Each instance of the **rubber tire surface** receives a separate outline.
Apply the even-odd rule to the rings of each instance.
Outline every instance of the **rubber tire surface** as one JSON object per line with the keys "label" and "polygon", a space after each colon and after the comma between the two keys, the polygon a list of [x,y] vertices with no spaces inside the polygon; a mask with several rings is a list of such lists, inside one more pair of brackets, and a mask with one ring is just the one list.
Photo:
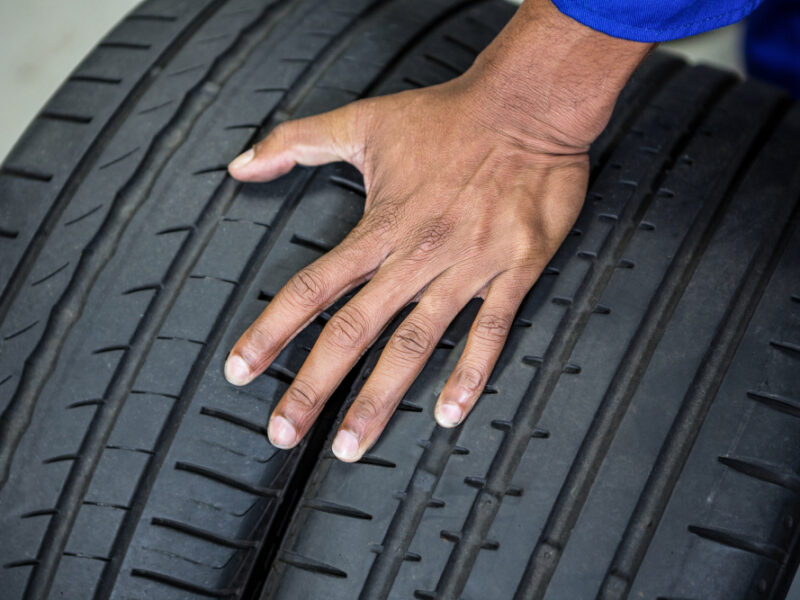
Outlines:
{"label": "rubber tire surface", "polygon": [[475,305],[453,324],[376,447],[357,465],[331,460],[328,436],[377,358],[383,338],[333,400],[309,439],[292,452],[277,451],[264,440],[266,416],[295,373],[329,314],[325,313],[291,344],[268,373],[243,390],[227,385],[221,371],[228,348],[290,275],[337,243],[360,218],[364,191],[358,174],[342,164],[296,171],[274,183],[242,186],[225,175],[226,161],[283,120],[328,110],[359,97],[445,81],[465,69],[514,11],[500,1],[410,0],[151,0],[141,5],[101,42],[51,99],[0,168],[0,580],[4,598],[240,598],[362,598],[780,598],[796,569],[800,444],[800,237],[796,207],[800,192],[800,109],[771,88],[656,53],[645,62],[623,93],[611,124],[592,149],[593,174],[586,206],[574,230],[524,304],[485,396],[463,427],[451,431],[434,427],[432,405],[461,348]]}

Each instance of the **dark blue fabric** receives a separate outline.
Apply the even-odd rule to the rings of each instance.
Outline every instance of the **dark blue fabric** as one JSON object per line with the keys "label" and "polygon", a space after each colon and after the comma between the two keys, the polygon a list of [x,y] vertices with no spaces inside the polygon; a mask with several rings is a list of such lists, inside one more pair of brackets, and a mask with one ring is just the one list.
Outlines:
{"label": "dark blue fabric", "polygon": [[747,19],[746,36],[746,61],[749,74],[787,89],[795,97],[800,98],[800,0],[767,0]]}
{"label": "dark blue fabric", "polygon": [[682,38],[728,25],[743,19],[760,4],[762,0],[553,0],[557,8],[563,13],[591,28],[608,34],[612,36],[640,42],[659,42]]}

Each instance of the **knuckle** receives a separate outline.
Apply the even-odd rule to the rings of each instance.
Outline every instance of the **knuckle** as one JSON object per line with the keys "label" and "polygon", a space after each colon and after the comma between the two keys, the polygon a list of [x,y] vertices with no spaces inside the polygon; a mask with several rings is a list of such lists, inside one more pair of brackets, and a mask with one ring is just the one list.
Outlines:
{"label": "knuckle", "polygon": [[346,305],[334,314],[328,323],[327,327],[329,339],[332,343],[341,349],[349,351],[359,348],[366,342],[367,330],[367,319],[360,309],[350,305]]}
{"label": "knuckle", "polygon": [[498,313],[488,313],[477,316],[473,333],[478,340],[494,344],[501,343],[505,340],[511,327],[512,323],[511,318],[505,315]]}
{"label": "knuckle", "polygon": [[411,255],[412,260],[423,260],[428,258],[443,246],[453,228],[453,223],[444,218],[440,218],[431,221],[422,226],[417,232],[413,239],[413,247]]}
{"label": "knuckle", "polygon": [[375,396],[371,394],[362,392],[357,401],[353,405],[350,410],[350,414],[352,419],[359,423],[365,424],[383,420],[384,407],[382,402]]}
{"label": "knuckle", "polygon": [[476,367],[468,364],[458,366],[455,376],[456,381],[460,387],[471,393],[475,393],[482,389],[486,378],[483,372]]}
{"label": "knuckle", "polygon": [[304,308],[315,308],[326,302],[328,295],[328,287],[324,278],[318,270],[313,267],[307,267],[294,275],[287,284],[287,290],[292,301]]}
{"label": "knuckle", "polygon": [[418,359],[427,356],[433,348],[435,341],[430,328],[419,320],[415,319],[408,319],[401,324],[390,341],[390,346],[392,351],[407,359]]}
{"label": "knuckle", "polygon": [[302,380],[296,379],[291,385],[286,392],[286,401],[291,404],[295,410],[299,410],[302,413],[307,413],[314,412],[319,403],[319,397],[311,385]]}
{"label": "knuckle", "polygon": [[264,325],[260,321],[256,321],[249,328],[241,346],[238,351],[240,355],[251,368],[255,368],[260,363],[260,358],[264,352],[270,350],[273,346],[275,342],[274,337]]}
{"label": "knuckle", "polygon": [[391,238],[398,229],[400,220],[400,208],[397,202],[392,200],[384,200],[365,215],[362,222],[365,231],[374,236],[379,240],[387,240]]}
{"label": "knuckle", "polygon": [[514,236],[513,244],[514,254],[521,259],[526,260],[541,254],[543,250],[542,240],[544,236],[539,233],[531,231],[526,231],[521,234]]}

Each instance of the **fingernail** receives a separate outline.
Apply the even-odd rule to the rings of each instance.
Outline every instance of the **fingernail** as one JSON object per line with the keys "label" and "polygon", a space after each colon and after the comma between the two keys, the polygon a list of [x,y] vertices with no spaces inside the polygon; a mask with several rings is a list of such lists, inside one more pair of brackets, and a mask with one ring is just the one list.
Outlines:
{"label": "fingernail", "polygon": [[358,457],[359,447],[358,439],[351,433],[345,430],[340,430],[337,435],[332,445],[332,449],[337,458],[344,461],[353,461]]}
{"label": "fingernail", "polygon": [[238,386],[244,385],[250,381],[250,369],[246,362],[238,355],[230,355],[226,361],[224,370],[226,379],[232,384]]}
{"label": "fingernail", "polygon": [[275,416],[270,421],[268,429],[268,435],[271,443],[278,448],[287,449],[294,445],[296,438],[296,432],[294,428],[287,419],[281,416]]}
{"label": "fingernail", "polygon": [[435,417],[439,424],[444,427],[453,427],[459,424],[463,416],[462,410],[457,404],[450,402],[444,402],[437,405]]}
{"label": "fingernail", "polygon": [[237,157],[229,164],[229,168],[233,169],[237,169],[242,167],[249,163],[254,157],[255,153],[254,149],[251,148]]}

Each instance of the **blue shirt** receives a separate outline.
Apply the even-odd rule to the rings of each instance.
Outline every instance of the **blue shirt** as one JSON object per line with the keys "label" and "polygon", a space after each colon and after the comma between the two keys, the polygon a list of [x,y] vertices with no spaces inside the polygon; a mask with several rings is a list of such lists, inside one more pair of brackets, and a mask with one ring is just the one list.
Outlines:
{"label": "blue shirt", "polygon": [[556,7],[563,13],[591,28],[619,38],[642,42],[661,42],[686,37],[728,25],[743,19],[760,4],[762,0],[553,0]]}

